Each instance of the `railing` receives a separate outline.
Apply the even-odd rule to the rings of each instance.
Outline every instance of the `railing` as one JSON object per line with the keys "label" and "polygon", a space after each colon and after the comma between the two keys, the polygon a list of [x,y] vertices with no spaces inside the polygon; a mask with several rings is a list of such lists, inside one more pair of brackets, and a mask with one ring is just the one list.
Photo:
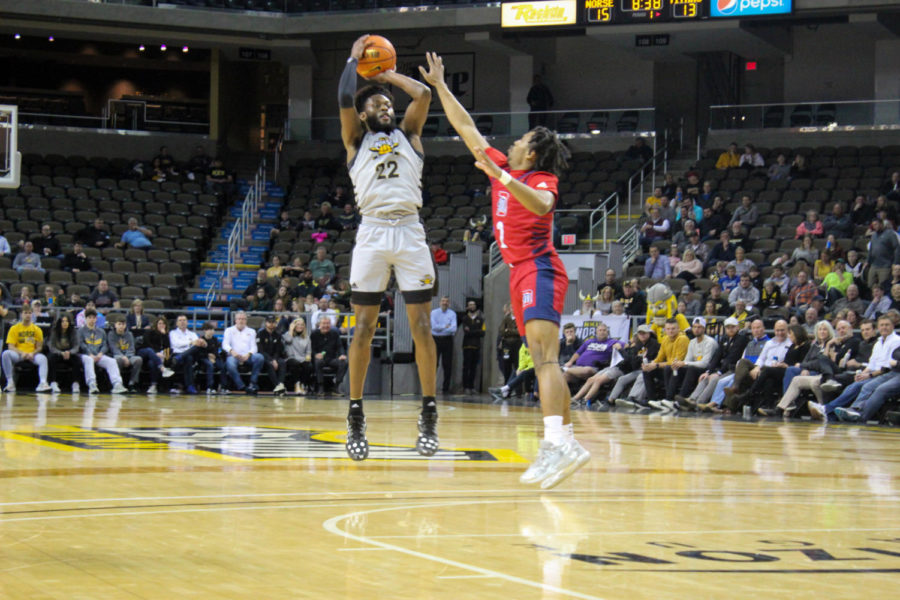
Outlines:
{"label": "railing", "polygon": [[240,254],[246,237],[250,232],[250,228],[257,213],[265,189],[266,179],[266,159],[263,155],[252,185],[245,196],[241,206],[241,214],[238,218],[228,238],[226,261],[217,265],[215,279],[210,285],[205,296],[205,304],[208,309],[215,300],[217,293],[223,286],[223,282],[227,279],[230,283],[237,274],[235,267],[237,258]]}
{"label": "railing", "polygon": [[602,251],[606,251],[609,249],[608,226],[610,215],[614,214],[615,224],[615,234],[619,233],[621,218],[619,209],[620,205],[618,192],[614,192],[600,203],[597,207],[590,212],[589,219],[589,250],[594,251],[594,241],[597,231],[594,229],[600,229],[601,237],[603,241]]}
{"label": "railing", "polygon": [[[140,124],[146,125],[173,126],[186,129],[191,129],[193,133],[209,133],[209,122],[191,121],[178,121],[147,118],[147,101],[134,99],[109,99],[107,105],[108,127],[115,129],[127,129],[138,130]],[[130,124],[118,124],[119,116],[115,109],[116,105],[124,105],[126,115],[130,114]],[[140,106],[142,112],[140,120],[137,112],[127,108]]]}
{"label": "railing", "polygon": [[[135,100],[108,100],[107,114],[99,116],[27,112],[20,112],[20,125],[43,125],[59,127],[76,127],[94,129],[114,129],[140,131],[145,130],[145,125],[158,126],[162,129],[170,130],[176,128],[191,133],[208,133],[209,127],[209,122],[163,120],[147,118],[147,102]],[[142,115],[135,111],[130,111],[130,118],[123,121],[112,109],[112,105],[117,103],[137,106],[141,106]]]}
{"label": "railing", "polygon": [[0,137],[2,137],[2,153],[5,158],[4,162],[0,167],[0,180],[2,180],[2,187],[15,188],[19,187],[21,170],[21,154],[18,150],[18,107],[13,105],[0,105]]}
{"label": "railing", "polygon": [[900,129],[900,98],[886,100],[832,101],[816,101],[797,103],[729,105],[715,105],[710,107],[710,130],[756,129],[767,128],[809,128],[826,130],[849,126]]}
{"label": "railing", "polygon": [[[663,173],[667,172],[668,164],[668,146],[667,141],[668,137],[666,134],[662,149],[657,149],[656,140],[654,136],[654,155],[629,177],[627,185],[628,197],[627,214],[633,215],[633,195],[636,189],[642,204],[645,194],[645,183],[649,177],[651,181],[651,189],[656,187],[657,162],[658,158],[662,163],[663,167]],[[639,209],[643,208],[641,203]]]}
{"label": "railing", "polygon": [[623,264],[627,264],[633,260],[640,252],[639,237],[639,227],[635,224],[630,227],[617,241],[622,245],[623,255]]}
{"label": "railing", "polygon": [[[587,138],[604,135],[618,135],[627,136],[646,135],[655,129],[655,108],[617,108],[613,109],[588,109],[533,112],[476,112],[471,115],[480,132],[486,136],[520,136],[536,125],[544,125],[556,131],[564,138]],[[291,139],[331,140],[340,138],[340,122],[338,117],[290,120]],[[431,113],[423,129],[423,137],[434,139],[457,139],[458,136],[443,113]],[[397,114],[398,123],[403,115]]]}

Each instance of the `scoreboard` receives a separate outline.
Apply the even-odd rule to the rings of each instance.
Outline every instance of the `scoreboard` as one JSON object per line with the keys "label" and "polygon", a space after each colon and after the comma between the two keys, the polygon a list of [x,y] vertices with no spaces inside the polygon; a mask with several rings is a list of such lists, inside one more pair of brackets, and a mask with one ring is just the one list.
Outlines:
{"label": "scoreboard", "polygon": [[709,17],[708,4],[711,0],[583,0],[583,17],[587,25],[604,24],[650,23],[660,22],[704,19]]}
{"label": "scoreboard", "polygon": [[532,27],[599,26],[610,25],[687,22],[711,19],[732,18],[746,18],[789,15],[793,12],[793,0],[530,0],[502,2],[502,28]]}

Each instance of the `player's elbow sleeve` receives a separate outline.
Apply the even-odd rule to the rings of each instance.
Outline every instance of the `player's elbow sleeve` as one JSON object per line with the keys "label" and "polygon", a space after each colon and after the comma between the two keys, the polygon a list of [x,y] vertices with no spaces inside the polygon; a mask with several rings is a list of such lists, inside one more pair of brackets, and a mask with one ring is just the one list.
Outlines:
{"label": "player's elbow sleeve", "polygon": [[356,75],[357,59],[351,58],[347,62],[340,78],[338,92],[338,100],[340,108],[350,108],[354,106],[354,98],[356,91]]}

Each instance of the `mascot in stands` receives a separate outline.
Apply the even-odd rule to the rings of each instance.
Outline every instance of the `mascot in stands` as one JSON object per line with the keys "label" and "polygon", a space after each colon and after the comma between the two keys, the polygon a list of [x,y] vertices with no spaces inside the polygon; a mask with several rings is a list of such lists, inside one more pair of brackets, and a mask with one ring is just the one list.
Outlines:
{"label": "mascot in stands", "polygon": [[646,323],[650,325],[656,333],[660,342],[664,336],[663,327],[667,319],[672,318],[677,319],[680,331],[686,331],[690,327],[686,317],[677,311],[677,298],[668,285],[664,283],[656,283],[647,290],[647,318]]}

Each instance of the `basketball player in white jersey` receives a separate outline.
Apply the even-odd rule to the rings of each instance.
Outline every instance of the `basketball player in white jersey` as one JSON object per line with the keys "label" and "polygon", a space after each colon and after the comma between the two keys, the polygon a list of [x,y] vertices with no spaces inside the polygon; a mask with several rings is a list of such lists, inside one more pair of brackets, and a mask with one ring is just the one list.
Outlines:
{"label": "basketball player in white jersey", "polygon": [[392,70],[370,78],[377,83],[394,85],[412,98],[401,124],[396,125],[391,92],[374,84],[356,91],[358,60],[362,57],[367,34],[356,40],[340,80],[338,95],[342,136],[361,220],[351,261],[351,302],[356,318],[355,332],[349,349],[350,403],[346,449],[352,460],[364,460],[369,453],[362,396],[380,304],[393,268],[399,289],[403,293],[415,348],[415,356],[423,394],[423,406],[418,422],[417,452],[428,457],[438,450],[437,415],[435,398],[436,352],[430,325],[431,304],[435,283],[435,271],[418,212],[422,205],[421,182],[424,158],[421,136],[431,98],[430,87]]}

